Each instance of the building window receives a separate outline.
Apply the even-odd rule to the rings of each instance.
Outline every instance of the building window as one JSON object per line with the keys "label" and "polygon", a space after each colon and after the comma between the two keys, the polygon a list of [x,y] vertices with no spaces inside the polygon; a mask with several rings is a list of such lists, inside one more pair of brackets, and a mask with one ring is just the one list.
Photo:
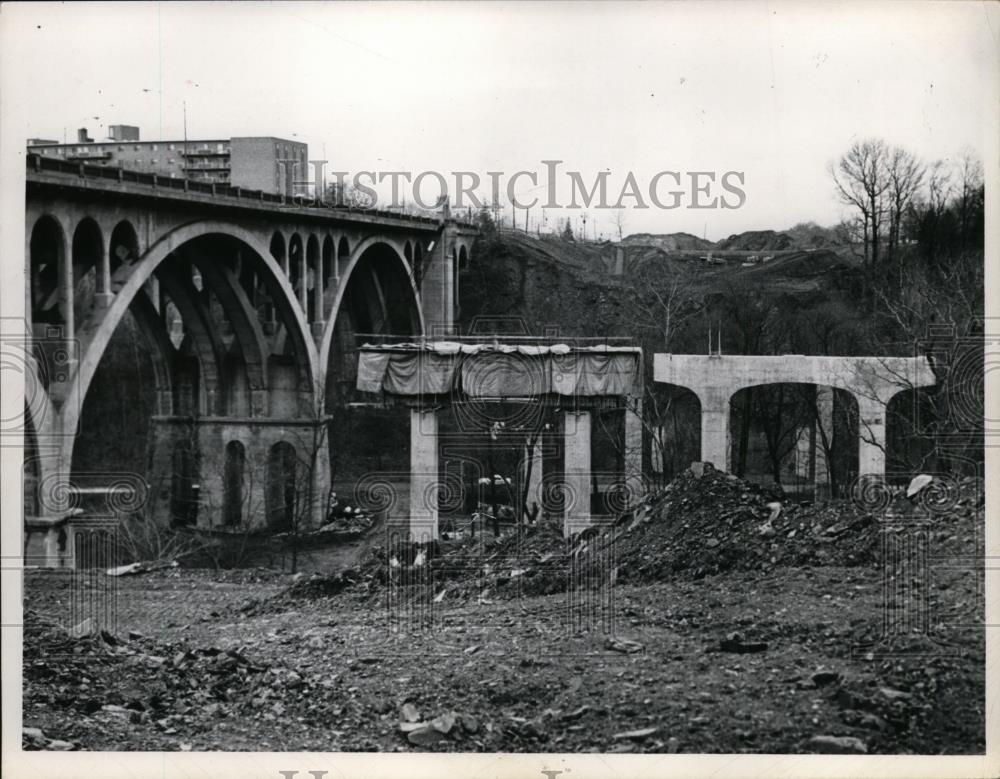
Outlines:
{"label": "building window", "polygon": [[157,164],[158,160],[154,158],[155,159],[151,159],[150,163],[154,166]]}
{"label": "building window", "polygon": [[169,144],[168,147],[168,151],[175,151],[175,144]]}
{"label": "building window", "polygon": [[151,151],[157,151],[157,146],[156,144],[152,144],[150,148]]}

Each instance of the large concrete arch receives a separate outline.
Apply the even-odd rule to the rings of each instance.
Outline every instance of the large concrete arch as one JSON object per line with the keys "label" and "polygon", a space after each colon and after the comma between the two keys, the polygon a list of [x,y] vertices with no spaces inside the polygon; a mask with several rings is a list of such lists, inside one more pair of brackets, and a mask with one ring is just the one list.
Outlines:
{"label": "large concrete arch", "polygon": [[420,334],[425,333],[425,324],[420,295],[414,280],[412,269],[406,261],[396,243],[381,236],[373,236],[356,245],[352,252],[349,263],[341,275],[323,333],[318,356],[324,390],[327,378],[327,373],[334,328],[352,274],[367,250],[378,243],[390,247],[402,266],[410,285],[416,307]]}
{"label": "large concrete arch", "polygon": [[[321,384],[315,345],[308,336],[308,327],[288,281],[264,244],[257,235],[238,225],[214,220],[206,220],[184,224],[160,237],[137,262],[119,269],[115,279],[121,286],[110,306],[104,309],[95,309],[86,323],[81,326],[79,334],[83,342],[79,367],[71,379],[69,397],[84,398],[103,354],[116,328],[135,297],[162,262],[175,251],[196,238],[214,234],[225,235],[241,241],[257,254],[270,276],[273,287],[282,293],[275,298],[285,320],[294,323],[298,351],[306,359],[315,409],[319,408]],[[77,430],[81,404],[67,404],[63,410],[61,427],[64,433]],[[73,435],[64,435],[61,462],[67,469],[72,457]]]}

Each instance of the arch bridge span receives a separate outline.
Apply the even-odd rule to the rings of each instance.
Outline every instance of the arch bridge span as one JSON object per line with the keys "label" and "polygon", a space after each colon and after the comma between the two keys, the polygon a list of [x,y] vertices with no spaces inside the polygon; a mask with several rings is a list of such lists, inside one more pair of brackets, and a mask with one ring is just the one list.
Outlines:
{"label": "arch bridge span", "polygon": [[[116,332],[127,322],[140,333],[148,350],[156,398],[145,475],[154,514],[203,526],[224,526],[238,519],[285,528],[292,519],[279,482],[310,474],[308,520],[316,521],[325,503],[329,479],[326,445],[318,441],[331,413],[326,385],[337,380],[338,329],[406,336],[453,330],[459,258],[469,258],[477,229],[444,213],[426,216],[332,207],[296,198],[28,155],[26,180],[25,311],[33,373],[26,385],[26,421],[40,444],[32,466],[37,478],[36,515],[52,519],[67,514],[75,447],[87,396]],[[240,477],[249,487],[236,489],[231,471],[245,474],[258,464],[264,471],[261,480]]]}

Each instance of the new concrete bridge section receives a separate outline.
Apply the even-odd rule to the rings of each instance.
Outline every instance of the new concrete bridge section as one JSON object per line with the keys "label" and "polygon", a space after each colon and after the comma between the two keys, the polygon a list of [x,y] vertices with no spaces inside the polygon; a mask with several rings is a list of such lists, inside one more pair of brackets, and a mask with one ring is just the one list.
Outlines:
{"label": "new concrete bridge section", "polygon": [[701,406],[701,460],[711,462],[720,468],[729,469],[729,423],[730,399],[739,390],[756,386],[783,383],[803,383],[846,390],[857,400],[859,414],[859,474],[885,475],[886,408],[892,397],[904,390],[935,385],[935,377],[926,357],[862,357],[783,355],[778,356],[704,355],[660,354],[654,355],[654,381],[685,387],[696,394]]}
{"label": "new concrete bridge section", "polygon": [[[443,446],[464,440],[469,433],[488,434],[504,446],[525,449],[517,470],[516,495],[525,494],[527,505],[537,504],[547,516],[562,515],[564,532],[568,537],[592,525],[592,417],[596,411],[612,408],[624,411],[621,472],[613,474],[615,511],[622,511],[642,497],[642,351],[624,338],[617,343],[593,343],[587,339],[547,339],[498,340],[486,343],[434,340],[405,343],[364,344],[359,351],[358,390],[397,399],[410,408],[410,477],[407,531],[417,539],[438,538],[439,492],[463,490],[465,484],[449,485],[439,466]],[[484,405],[513,401],[535,409],[507,430],[492,429]],[[561,438],[562,463],[555,463],[545,457],[542,429],[551,425],[548,436]],[[452,433],[441,432],[440,413],[464,405],[466,410],[457,416],[467,421]]]}

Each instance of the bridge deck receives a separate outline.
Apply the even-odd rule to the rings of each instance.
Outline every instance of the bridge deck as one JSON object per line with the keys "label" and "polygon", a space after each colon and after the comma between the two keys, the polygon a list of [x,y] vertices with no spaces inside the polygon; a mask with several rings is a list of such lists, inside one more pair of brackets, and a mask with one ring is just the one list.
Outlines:
{"label": "bridge deck", "polygon": [[[309,198],[298,196],[293,197],[221,184],[213,184],[180,178],[172,178],[118,168],[70,162],[29,154],[27,158],[27,190],[75,191],[91,195],[124,196],[231,211],[235,209],[248,215],[286,220],[290,217],[329,224],[375,224],[433,233],[438,231],[443,220],[438,217],[417,215],[377,209],[364,209],[315,203]],[[452,217],[452,222],[474,229],[473,223]]]}

